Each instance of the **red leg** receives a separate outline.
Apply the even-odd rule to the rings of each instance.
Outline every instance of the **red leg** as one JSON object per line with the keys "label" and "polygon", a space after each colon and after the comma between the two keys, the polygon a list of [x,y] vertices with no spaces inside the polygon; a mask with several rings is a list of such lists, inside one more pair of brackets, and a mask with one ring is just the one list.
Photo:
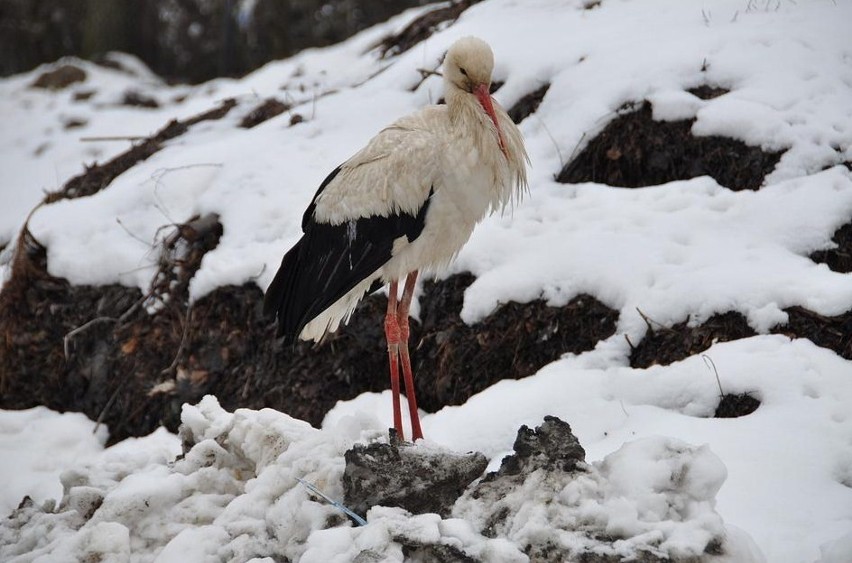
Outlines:
{"label": "red leg", "polygon": [[409,310],[418,274],[416,270],[407,276],[401,301],[397,312],[398,322],[400,329],[400,354],[412,428],[412,440],[423,438],[418,412],[408,346],[409,336]]}
{"label": "red leg", "polygon": [[394,427],[400,440],[404,440],[404,435],[402,423],[400,400],[399,363],[398,358],[400,339],[400,328],[397,315],[397,293],[398,285],[395,281],[390,284],[388,300],[388,306],[384,324],[388,350],[392,394]]}

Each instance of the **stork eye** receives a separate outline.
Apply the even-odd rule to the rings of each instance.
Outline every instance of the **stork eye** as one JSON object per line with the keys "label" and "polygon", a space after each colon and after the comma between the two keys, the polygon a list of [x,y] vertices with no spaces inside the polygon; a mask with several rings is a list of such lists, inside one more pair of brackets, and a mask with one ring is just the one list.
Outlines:
{"label": "stork eye", "polygon": [[463,76],[467,76],[467,73],[465,69],[461,67],[458,68]]}

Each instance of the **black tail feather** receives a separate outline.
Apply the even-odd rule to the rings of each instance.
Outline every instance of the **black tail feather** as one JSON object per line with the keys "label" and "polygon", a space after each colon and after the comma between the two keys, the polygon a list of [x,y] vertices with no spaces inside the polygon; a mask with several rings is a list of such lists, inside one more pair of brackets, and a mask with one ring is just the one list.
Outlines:
{"label": "black tail feather", "polygon": [[[264,304],[264,313],[278,318],[278,333],[288,345],[295,341],[306,325],[364,280],[372,276],[391,258],[394,241],[403,235],[411,242],[422,233],[430,200],[428,198],[416,215],[398,214],[387,216],[371,216],[336,225],[315,222],[311,219],[306,225],[305,234],[285,255],[280,267],[266,293]],[[370,291],[377,289],[374,283]]]}

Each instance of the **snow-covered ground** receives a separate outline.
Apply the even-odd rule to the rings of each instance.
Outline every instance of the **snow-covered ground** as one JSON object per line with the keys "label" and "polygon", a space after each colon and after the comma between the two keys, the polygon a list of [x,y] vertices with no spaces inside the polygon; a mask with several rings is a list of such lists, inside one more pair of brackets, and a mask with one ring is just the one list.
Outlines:
{"label": "snow-covered ground", "polygon": [[[223,120],[202,122],[94,196],[52,204],[34,212],[30,231],[48,247],[49,271],[77,283],[113,283],[147,286],[157,260],[151,249],[168,225],[208,211],[218,213],[225,230],[218,247],[206,255],[190,289],[196,299],[222,284],[269,283],[283,251],[299,237],[301,213],[325,175],[391,120],[441,97],[440,78],[422,80],[417,68],[435,68],[442,53],[456,38],[473,33],[491,42],[496,58],[495,80],[506,81],[495,97],[507,107],[545,82],[552,84],[537,112],[520,124],[532,160],[530,197],[512,212],[488,219],[479,227],[453,268],[478,276],[466,293],[462,318],[474,324],[504,302],[545,298],[558,306],[585,292],[620,312],[617,333],[588,353],[563,358],[525,380],[500,382],[461,405],[422,417],[428,441],[455,450],[480,450],[497,462],[509,451],[519,424],[537,425],[547,413],[569,422],[594,463],[635,440],[648,459],[664,460],[654,435],[706,446],[728,468],[725,482],[706,456],[701,463],[721,483],[714,506],[729,529],[746,532],[770,562],[852,562],[852,363],[809,342],[764,335],[714,346],[708,351],[726,393],[750,392],[762,402],[755,414],[736,419],[710,419],[718,401],[717,379],[702,357],[644,370],[628,368],[629,340],[640,342],[647,327],[637,308],[659,323],[700,322],[717,312],[740,311],[759,333],[787,320],[783,309],[798,304],[825,316],[852,310],[852,275],[836,273],[807,259],[810,252],[830,247],[832,232],[852,218],[852,174],[839,163],[852,161],[852,1],[669,1],[665,0],[584,2],[488,0],[467,10],[458,21],[402,55],[381,61],[372,45],[423,10],[411,11],[340,44],[271,64],[240,80],[218,80],[196,87],[168,87],[130,60],[128,73],[79,62],[88,79],[56,93],[28,88],[40,71],[0,80],[0,171],[0,244],[11,240],[44,190],[55,189],[93,160],[103,161],[128,147],[127,141],[81,141],[81,137],[144,136],[233,96],[239,103]],[[188,461],[166,466],[178,443],[163,433],[98,452],[104,434],[90,437],[91,425],[74,416],[40,410],[0,415],[1,511],[8,512],[27,493],[39,501],[60,495],[57,473],[65,469],[117,497],[104,505],[119,511],[153,492],[151,478],[165,478],[156,499],[204,514],[201,522],[159,506],[143,524],[118,515],[101,515],[78,532],[58,526],[40,549],[83,549],[83,543],[119,553],[130,528],[132,552],[181,558],[202,544],[208,549],[283,536],[234,525],[258,495],[284,494],[291,501],[257,503],[252,525],[293,526],[293,554],[325,546],[344,558],[356,546],[378,546],[407,522],[396,511],[371,514],[371,531],[318,531],[331,509],[307,502],[303,489],[253,476],[226,482],[194,477],[191,496],[174,475],[195,472]],[[623,103],[650,100],[657,120],[695,118],[694,134],[727,136],[786,153],[758,192],[732,192],[706,177],[635,190],[553,182],[563,163],[608,123]],[[271,413],[238,415],[259,423],[266,421],[295,440],[295,452],[326,447],[311,468],[279,459],[292,476],[305,476],[337,492],[341,447],[389,426],[389,396],[370,394],[339,405],[329,414],[319,435]],[[291,110],[250,130],[235,125],[268,95],[295,104]],[[476,542],[472,531],[442,522],[439,537],[455,535],[461,545],[511,556],[509,547]],[[158,109],[132,108],[116,104],[129,88],[159,100]],[[731,90],[721,97],[703,101],[685,90],[704,84]],[[259,448],[264,435],[253,425],[240,448]],[[417,530],[439,525],[418,519]],[[91,98],[75,101],[75,94],[92,91]],[[306,120],[290,128],[294,112]],[[636,462],[637,475],[653,469]],[[86,123],[66,130],[68,120]]]}

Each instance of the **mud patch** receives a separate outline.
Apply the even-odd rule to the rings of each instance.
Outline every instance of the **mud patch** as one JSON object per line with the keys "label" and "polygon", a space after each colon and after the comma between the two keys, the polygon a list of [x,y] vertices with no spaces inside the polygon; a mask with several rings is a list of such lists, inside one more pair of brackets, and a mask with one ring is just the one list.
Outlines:
{"label": "mud patch", "polygon": [[454,23],[465,10],[482,0],[454,0],[449,5],[426,12],[414,20],[399,32],[383,39],[379,45],[381,57],[385,58],[403,53],[424,40],[429,38],[440,27]]}
{"label": "mud patch", "polygon": [[74,65],[64,64],[53,70],[47,71],[38,76],[36,80],[31,85],[32,88],[37,88],[53,90],[60,90],[65,88],[74,83],[85,81],[87,76],[84,70]]}
{"label": "mud patch", "polygon": [[766,152],[759,147],[751,147],[740,141],[717,136],[697,137],[692,135],[691,130],[694,120],[663,122],[653,121],[651,104],[644,102],[637,111],[629,111],[618,116],[575,158],[563,167],[556,180],[563,183],[592,182],[623,187],[644,187],[706,175],[713,177],[719,184],[734,190],[757,190],[761,185],[766,175],[773,171],[783,152]]}
{"label": "mud patch", "polygon": [[525,95],[508,110],[508,114],[515,124],[519,124],[527,117],[538,109],[541,102],[549,89],[550,85],[548,82],[536,90]]}
{"label": "mud patch", "polygon": [[268,98],[248,113],[240,122],[240,127],[245,128],[252,128],[272,118],[277,116],[290,109],[290,105],[280,101],[275,98]]}
{"label": "mud patch", "polygon": [[648,320],[648,333],[638,345],[632,347],[630,365],[634,368],[647,368],[653,365],[667,365],[705,351],[717,342],[725,342],[752,336],[756,334],[742,314],[735,312],[729,312],[713,316],[699,326],[688,326],[688,320],[668,328]]}
{"label": "mud patch", "polygon": [[60,190],[50,193],[45,197],[44,202],[49,204],[63,199],[70,199],[92,195],[109,185],[116,177],[141,161],[145,160],[162,148],[164,142],[184,134],[193,125],[202,121],[221,119],[236,105],[236,100],[228,99],[221,103],[218,107],[183,121],[173,120],[154,135],[145,139],[131,148],[103,164],[95,164],[86,167],[84,173],[70,179]]}
{"label": "mud patch", "polygon": [[814,261],[818,263],[824,263],[833,271],[841,273],[852,273],[852,223],[847,223],[839,228],[833,235],[832,240],[837,246],[834,248],[815,252],[809,257]]}

